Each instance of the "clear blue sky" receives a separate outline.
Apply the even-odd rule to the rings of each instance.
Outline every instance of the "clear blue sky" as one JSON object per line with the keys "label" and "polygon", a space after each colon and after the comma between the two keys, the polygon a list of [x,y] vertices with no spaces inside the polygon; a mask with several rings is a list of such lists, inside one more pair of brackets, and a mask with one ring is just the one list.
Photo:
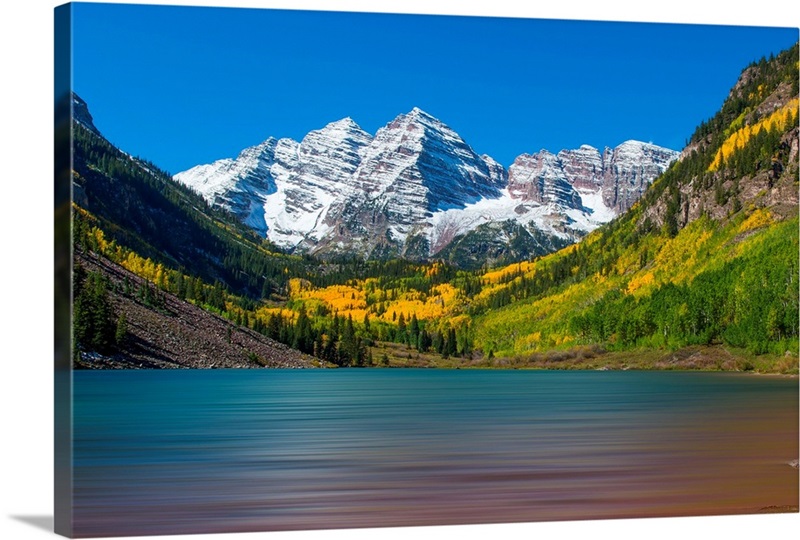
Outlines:
{"label": "clear blue sky", "polygon": [[370,133],[417,105],[455,129],[478,153],[487,153],[507,167],[521,153],[577,147],[585,143],[602,149],[633,138],[680,150],[699,122],[714,114],[746,64],[791,46],[798,38],[798,29],[695,25],[563,21],[522,19],[372,14],[74,3],[73,89],[87,101],[98,128],[112,143],[173,173],[229,156],[270,136],[300,139],[307,133],[348,115]]}

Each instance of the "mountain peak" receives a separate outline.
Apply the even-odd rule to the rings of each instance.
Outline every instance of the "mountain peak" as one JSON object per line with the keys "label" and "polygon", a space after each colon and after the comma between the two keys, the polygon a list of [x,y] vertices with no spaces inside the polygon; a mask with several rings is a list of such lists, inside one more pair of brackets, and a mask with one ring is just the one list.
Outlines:
{"label": "mountain peak", "polygon": [[74,92],[72,92],[72,112],[73,118],[95,134],[100,135],[99,131],[93,123],[93,118],[89,111],[88,106],[84,100]]}
{"label": "mountain peak", "polygon": [[627,148],[639,148],[655,146],[651,143],[648,143],[641,141],[630,139],[623,142],[617,146],[618,149]]}
{"label": "mountain peak", "polygon": [[[330,123],[320,129],[311,131],[303,140],[303,145],[313,144],[326,146],[339,144],[345,141],[357,141],[357,144],[365,144],[371,140],[372,136],[361,128],[351,117],[346,117]],[[321,139],[327,139],[328,143],[321,143]]]}
{"label": "mountain peak", "polygon": [[420,135],[432,130],[440,132],[446,132],[455,134],[450,127],[437,118],[417,107],[413,107],[409,112],[399,114],[382,129],[417,131]]}
{"label": "mountain peak", "polygon": [[433,123],[439,125],[443,125],[443,123],[437,118],[426,112],[418,107],[411,108],[413,109],[404,115],[400,115],[403,117],[414,122],[418,122],[422,123],[429,124]]}
{"label": "mountain peak", "polygon": [[543,148],[536,154],[537,156],[546,157],[557,157],[553,153],[548,150]]}
{"label": "mountain peak", "polygon": [[254,146],[243,149],[239,154],[238,159],[243,159],[249,156],[257,160],[261,156],[270,154],[274,149],[278,142],[276,138],[270,136],[262,142]]}
{"label": "mountain peak", "polygon": [[361,127],[349,116],[330,123],[326,125],[324,129],[338,129],[350,131],[363,131]]}

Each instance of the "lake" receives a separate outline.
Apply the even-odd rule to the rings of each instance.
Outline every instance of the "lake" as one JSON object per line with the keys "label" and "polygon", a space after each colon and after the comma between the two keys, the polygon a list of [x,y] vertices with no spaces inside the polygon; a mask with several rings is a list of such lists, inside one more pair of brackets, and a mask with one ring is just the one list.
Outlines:
{"label": "lake", "polygon": [[510,522],[631,517],[756,513],[770,510],[797,511],[799,471],[789,464],[798,458],[798,380],[789,378],[728,373],[343,369],[335,370],[87,371],[74,372],[74,527],[76,537]]}

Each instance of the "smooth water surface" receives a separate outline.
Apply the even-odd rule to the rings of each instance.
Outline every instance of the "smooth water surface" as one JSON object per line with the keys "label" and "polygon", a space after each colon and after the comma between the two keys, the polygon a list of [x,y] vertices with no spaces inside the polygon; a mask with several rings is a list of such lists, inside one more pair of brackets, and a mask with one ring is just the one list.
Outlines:
{"label": "smooth water surface", "polygon": [[75,535],[94,536],[421,525],[764,512],[770,509],[797,511],[799,471],[789,463],[798,459],[798,379],[715,373],[636,372],[582,372],[342,369],[336,370],[107,371],[74,373]]}

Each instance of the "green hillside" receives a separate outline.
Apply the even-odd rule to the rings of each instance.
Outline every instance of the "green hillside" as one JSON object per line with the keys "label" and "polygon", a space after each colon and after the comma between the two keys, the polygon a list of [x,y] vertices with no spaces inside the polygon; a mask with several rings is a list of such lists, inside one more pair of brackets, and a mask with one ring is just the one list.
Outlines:
{"label": "green hillside", "polygon": [[110,143],[78,122],[73,122],[74,163],[73,168],[74,201],[81,211],[73,213],[75,243],[98,248],[99,228],[107,241],[113,242],[112,251],[118,246],[172,270],[179,270],[212,284],[217,282],[230,291],[257,298],[262,292],[285,286],[287,272],[304,277],[308,272],[306,262],[300,258],[281,254],[252,231],[223,211],[213,209],[197,194],[172,180],[170,175],[148,162],[125,154]]}
{"label": "green hillside", "polygon": [[[719,113],[697,129],[680,161],[664,174],[632,210],[578,244],[536,262],[511,281],[482,290],[484,305],[475,310],[475,347],[506,355],[586,344],[601,344],[609,348],[666,347],[720,343],[760,353],[797,353],[798,283],[797,46],[773,59],[748,66]],[[507,297],[507,306],[494,310],[487,309],[496,297]],[[548,282],[545,289],[530,286],[539,279]]]}

